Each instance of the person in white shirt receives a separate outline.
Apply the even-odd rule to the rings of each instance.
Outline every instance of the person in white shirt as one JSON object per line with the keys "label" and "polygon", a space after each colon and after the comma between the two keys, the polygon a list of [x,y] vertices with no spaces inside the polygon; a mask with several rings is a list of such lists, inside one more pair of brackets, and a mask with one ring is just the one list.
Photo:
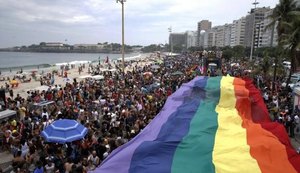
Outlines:
{"label": "person in white shirt", "polygon": [[47,164],[45,166],[45,173],[54,173],[55,165],[50,159],[47,159]]}
{"label": "person in white shirt", "polygon": [[298,115],[297,114],[294,116],[295,130],[295,134],[300,134],[300,131],[299,133],[300,129],[300,119]]}
{"label": "person in white shirt", "polygon": [[264,100],[267,101],[269,100],[269,96],[267,92],[265,92],[263,96]]}
{"label": "person in white shirt", "polygon": [[92,110],[92,115],[94,119],[98,119],[99,118],[99,114],[97,110],[95,108],[93,112]]}
{"label": "person in white shirt", "polygon": [[45,108],[43,109],[42,118],[45,116],[47,120],[49,119],[49,115],[46,109]]}
{"label": "person in white shirt", "polygon": [[137,101],[137,106],[136,106],[138,111],[141,111],[143,109],[142,105],[138,102]]}
{"label": "person in white shirt", "polygon": [[22,153],[21,156],[24,157],[26,156],[29,151],[29,146],[28,146],[26,141],[25,140],[21,140],[21,149]]}
{"label": "person in white shirt", "polygon": [[294,116],[294,120],[296,124],[299,124],[300,120],[298,115],[297,114]]}
{"label": "person in white shirt", "polygon": [[115,113],[111,113],[111,124],[115,127],[116,127],[116,123],[115,125],[117,119],[117,115]]}
{"label": "person in white shirt", "polygon": [[97,166],[96,167],[100,164],[100,160],[98,156],[97,157],[96,152],[95,149],[89,157],[88,156],[88,161],[92,161],[93,165]]}

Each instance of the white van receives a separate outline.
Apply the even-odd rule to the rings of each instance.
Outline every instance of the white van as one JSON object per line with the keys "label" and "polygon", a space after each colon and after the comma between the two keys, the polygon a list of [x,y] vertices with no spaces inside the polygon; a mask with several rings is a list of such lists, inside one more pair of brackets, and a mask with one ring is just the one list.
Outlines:
{"label": "white van", "polygon": [[291,69],[291,62],[287,61],[283,61],[283,66],[288,69]]}
{"label": "white van", "polygon": [[217,64],[215,63],[209,63],[208,65],[208,69],[216,69],[217,68]]}

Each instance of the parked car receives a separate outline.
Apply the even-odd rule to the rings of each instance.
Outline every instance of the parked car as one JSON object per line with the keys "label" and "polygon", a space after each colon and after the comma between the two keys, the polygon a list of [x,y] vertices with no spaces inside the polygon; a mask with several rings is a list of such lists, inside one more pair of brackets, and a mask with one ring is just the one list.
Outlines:
{"label": "parked car", "polygon": [[[300,73],[296,73],[292,75],[290,80],[289,87],[294,88],[292,87],[299,86],[300,86]],[[283,84],[282,82],[282,87],[286,87],[286,82],[284,82]],[[286,77],[285,80],[286,81],[288,77]]]}

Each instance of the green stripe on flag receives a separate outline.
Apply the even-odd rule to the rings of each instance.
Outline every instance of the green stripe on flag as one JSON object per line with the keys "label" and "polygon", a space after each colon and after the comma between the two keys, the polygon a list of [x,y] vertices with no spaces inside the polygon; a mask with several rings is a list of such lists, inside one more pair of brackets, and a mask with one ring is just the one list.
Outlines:
{"label": "green stripe on flag", "polygon": [[220,98],[220,86],[222,77],[218,77],[216,78],[209,78],[206,86],[204,89],[206,93],[205,98],[200,104],[196,113],[191,122],[189,131],[187,135],[183,139],[177,148],[173,158],[172,169],[172,173],[215,173],[215,168],[212,159],[212,154],[214,146],[216,132],[218,127],[217,116],[215,109],[219,102]]}

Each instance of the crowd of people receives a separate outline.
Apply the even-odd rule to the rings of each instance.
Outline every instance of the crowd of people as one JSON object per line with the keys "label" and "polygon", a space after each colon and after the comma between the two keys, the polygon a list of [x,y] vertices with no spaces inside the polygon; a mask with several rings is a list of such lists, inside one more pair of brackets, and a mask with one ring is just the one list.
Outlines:
{"label": "crowd of people", "polygon": [[[154,64],[142,67],[135,65],[132,71],[128,71],[124,75],[118,70],[114,72],[111,71],[105,72],[98,72],[104,76],[103,80],[88,79],[80,81],[75,80],[69,82],[64,86],[49,86],[49,90],[37,91],[28,91],[27,98],[23,98],[18,94],[14,97],[7,97],[7,108],[18,111],[18,119],[4,122],[0,126],[3,133],[3,150],[9,151],[15,156],[12,162],[13,172],[83,172],[95,169],[108,154],[116,148],[131,139],[141,131],[155,116],[160,110],[169,95],[179,88],[182,83],[187,82],[192,79],[192,76],[180,75],[171,75],[175,71],[187,69],[195,63],[192,57],[187,61],[183,62],[170,59],[165,59],[164,64],[156,65],[160,68],[151,68]],[[88,129],[88,134],[82,140],[64,144],[47,143],[41,136],[41,131],[47,127],[50,123],[59,119],[75,119]],[[51,101],[51,104],[41,107],[34,106],[35,103],[43,103]],[[100,68],[96,67],[90,67],[94,70]]]}
{"label": "crowd of people", "polygon": [[[261,93],[269,112],[270,118],[274,121],[280,123],[285,127],[287,132],[291,138],[295,138],[295,132],[299,133],[300,129],[300,122],[299,115],[300,111],[298,106],[294,106],[293,100],[294,100],[293,88],[290,88],[290,86],[286,87],[286,85],[281,85],[286,82],[287,78],[285,77],[288,73],[284,75],[277,76],[274,81],[273,77],[269,76],[265,76],[259,72],[256,74],[251,74],[253,67],[249,67],[245,62],[240,64],[236,63],[228,63],[224,71],[233,76],[242,77],[250,77],[253,81],[257,88],[261,89]],[[300,152],[300,147],[297,151]]]}
{"label": "crowd of people", "polygon": [[[116,65],[117,71],[112,71],[102,72],[99,65],[93,66],[89,66],[88,71],[92,70],[104,76],[104,80],[87,79],[79,81],[75,79],[69,82],[64,86],[49,86],[48,90],[38,91],[28,91],[27,98],[23,98],[19,95],[7,98],[7,108],[18,112],[18,118],[13,120],[1,122],[0,129],[3,135],[3,140],[2,150],[8,151],[12,153],[14,157],[12,161],[12,172],[17,172],[52,173],[57,172],[64,173],[80,173],[93,170],[115,149],[133,138],[156,116],[163,106],[168,96],[177,90],[182,84],[191,80],[197,75],[204,73],[202,70],[194,67],[200,64],[201,55],[189,54],[174,58],[170,57],[164,57],[162,62],[156,63],[155,59],[151,65],[141,66],[136,65],[132,66],[132,71],[127,71],[124,75]],[[49,124],[58,119],[75,119],[88,129],[88,134],[81,140],[63,144],[50,143],[44,140],[40,134]],[[292,137],[291,123],[299,123],[299,118],[291,109],[290,102],[291,94],[283,94],[279,91],[275,94],[270,94],[269,86],[265,86],[262,81],[260,88],[264,88],[263,95],[268,106],[275,120],[285,124]],[[215,75],[221,74],[225,75],[229,71],[235,71],[229,65],[226,69],[224,65],[223,70],[219,72],[215,71]],[[46,106],[38,107],[34,103],[44,103],[52,101]],[[243,73],[238,75],[248,75]]]}

